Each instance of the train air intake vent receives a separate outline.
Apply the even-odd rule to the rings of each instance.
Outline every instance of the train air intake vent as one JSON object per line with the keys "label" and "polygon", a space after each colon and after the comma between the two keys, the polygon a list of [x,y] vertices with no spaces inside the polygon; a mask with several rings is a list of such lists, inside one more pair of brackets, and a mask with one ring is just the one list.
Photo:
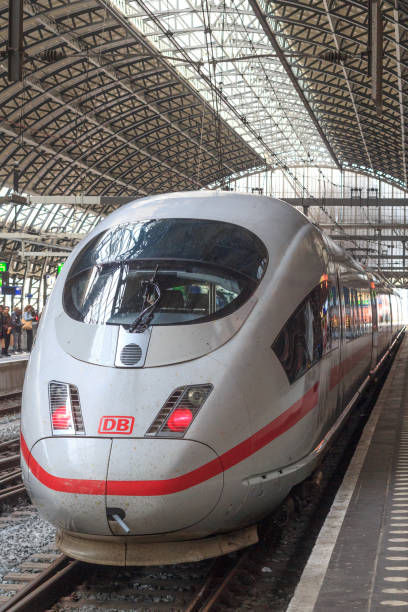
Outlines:
{"label": "train air intake vent", "polygon": [[71,408],[75,429],[76,433],[85,433],[85,431],[80,403],[78,388],[74,385],[70,384],[69,387],[70,392]]}
{"label": "train air intake vent", "polygon": [[129,366],[137,364],[140,360],[142,356],[142,350],[140,346],[136,344],[132,343],[127,345],[122,348],[120,355],[120,359],[123,365]]}
{"label": "train air intake vent", "polygon": [[49,382],[49,402],[52,431],[53,435],[80,434],[85,434],[85,430],[83,421],[78,388],[74,385],[56,381]]}

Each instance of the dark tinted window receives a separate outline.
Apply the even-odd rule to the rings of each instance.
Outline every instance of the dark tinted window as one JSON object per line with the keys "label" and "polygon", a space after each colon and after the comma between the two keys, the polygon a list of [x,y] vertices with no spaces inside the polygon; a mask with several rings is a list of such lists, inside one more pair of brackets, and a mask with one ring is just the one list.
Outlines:
{"label": "dark tinted window", "polygon": [[150,296],[145,295],[146,280],[154,278],[162,293],[150,324],[161,325],[201,322],[229,314],[245,302],[255,289],[265,270],[267,261],[267,252],[261,241],[249,231],[231,224],[219,222],[179,219],[167,219],[114,227],[97,237],[87,245],[70,270],[64,289],[64,307],[67,314],[76,320],[91,324],[131,325],[146,306]]}
{"label": "dark tinted window", "polygon": [[372,315],[371,296],[369,290],[364,289],[358,292],[360,304],[361,312],[362,330],[363,334],[367,335],[372,333]]}
{"label": "dark tinted window", "polygon": [[390,296],[386,294],[377,294],[377,304],[378,320],[378,324],[380,331],[386,329],[391,322]]}
{"label": "dark tinted window", "polygon": [[286,323],[273,344],[272,348],[282,365],[291,383],[296,380],[321,359],[324,354],[338,346],[340,331],[339,306],[337,291],[335,287],[324,281],[311,292],[300,305]]}
{"label": "dark tinted window", "polygon": [[121,225],[110,228],[93,239],[78,257],[69,274],[74,275],[93,266],[117,262],[126,262],[140,260],[183,260],[223,266],[258,281],[263,275],[267,261],[267,251],[261,240],[251,232],[237,225],[218,221],[190,219],[159,219]]}
{"label": "dark tinted window", "polygon": [[362,290],[344,287],[343,289],[345,309],[345,336],[348,341],[359,337],[363,335],[371,333],[372,327],[372,315],[371,298],[369,290],[363,289]]}
{"label": "dark tinted window", "polygon": [[327,312],[326,311],[325,302],[323,305],[322,314],[322,325],[327,328],[326,340],[324,344],[325,352],[327,352],[338,347],[340,339],[341,330],[340,319],[340,308],[338,291],[334,285],[328,287]]}

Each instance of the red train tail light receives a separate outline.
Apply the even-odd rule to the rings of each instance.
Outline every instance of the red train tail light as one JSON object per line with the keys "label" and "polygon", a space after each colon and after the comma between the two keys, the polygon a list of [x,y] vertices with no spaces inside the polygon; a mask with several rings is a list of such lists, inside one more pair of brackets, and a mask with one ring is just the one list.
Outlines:
{"label": "red train tail light", "polygon": [[147,431],[145,436],[170,437],[175,437],[180,438],[184,436],[214,387],[210,384],[180,387],[174,390],[161,409],[152,424]]}
{"label": "red train tail light", "polygon": [[171,415],[167,421],[167,425],[170,430],[176,432],[185,432],[190,425],[193,419],[193,415],[190,409],[177,408]]}
{"label": "red train tail light", "polygon": [[72,414],[68,411],[66,406],[61,406],[52,411],[52,426],[54,430],[64,430],[73,428],[72,419]]}
{"label": "red train tail light", "polygon": [[79,398],[78,388],[75,385],[54,381],[49,382],[49,402],[51,422],[53,435],[81,434],[85,434],[85,432]]}

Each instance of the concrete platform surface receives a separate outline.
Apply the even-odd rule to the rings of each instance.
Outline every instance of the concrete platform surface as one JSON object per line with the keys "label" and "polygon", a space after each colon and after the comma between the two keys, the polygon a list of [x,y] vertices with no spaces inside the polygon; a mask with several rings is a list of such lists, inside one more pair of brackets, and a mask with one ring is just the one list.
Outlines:
{"label": "concrete platform surface", "polygon": [[388,377],[377,401],[351,463],[322,529],[287,612],[381,611],[399,609],[408,609],[408,335],[406,335],[399,349]]}
{"label": "concrete platform surface", "polygon": [[26,368],[30,354],[28,353],[22,353],[14,355],[10,355],[10,357],[4,357],[0,358],[0,396],[4,396],[10,393],[22,390]]}

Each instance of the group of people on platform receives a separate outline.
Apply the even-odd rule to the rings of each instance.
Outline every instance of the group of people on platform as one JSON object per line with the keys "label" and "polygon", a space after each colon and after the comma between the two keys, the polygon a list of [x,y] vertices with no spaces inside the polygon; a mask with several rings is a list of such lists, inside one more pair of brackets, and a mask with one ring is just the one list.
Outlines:
{"label": "group of people on platform", "polygon": [[33,340],[33,323],[38,322],[38,317],[34,309],[31,305],[27,305],[22,313],[21,308],[15,307],[10,314],[10,308],[7,306],[0,305],[0,330],[1,356],[10,356],[9,350],[11,343],[14,353],[22,352],[22,333],[25,332],[26,336],[26,341],[27,351],[31,352]]}

